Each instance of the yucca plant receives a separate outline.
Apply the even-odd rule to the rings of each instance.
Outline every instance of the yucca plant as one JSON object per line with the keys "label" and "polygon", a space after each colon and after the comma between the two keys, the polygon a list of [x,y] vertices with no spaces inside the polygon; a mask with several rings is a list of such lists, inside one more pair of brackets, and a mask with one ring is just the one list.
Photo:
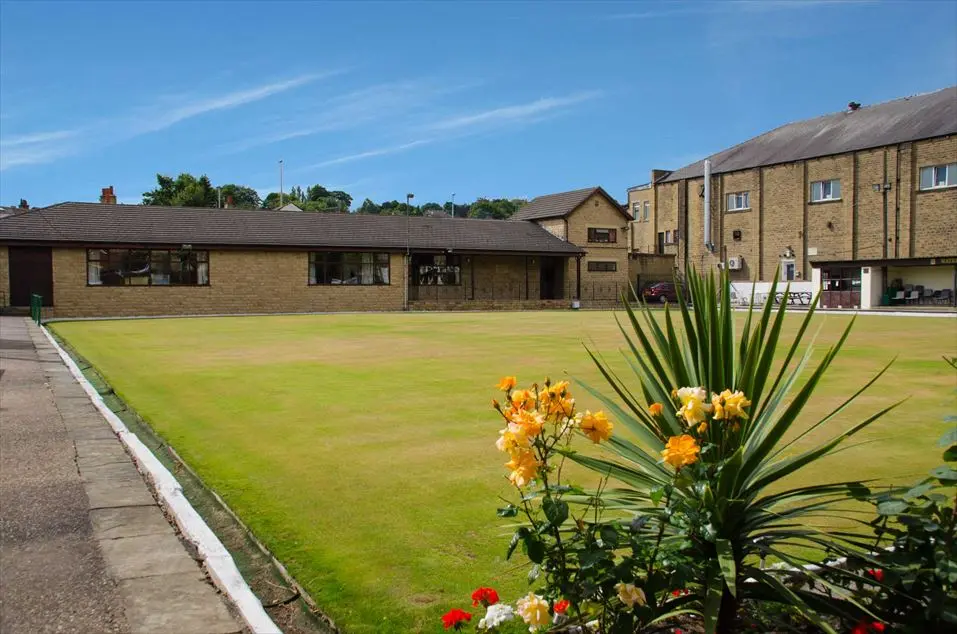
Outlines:
{"label": "yucca plant", "polygon": [[[814,299],[778,367],[776,354],[787,312],[787,301],[774,305],[778,282],[776,274],[767,301],[761,310],[754,308],[753,296],[739,337],[736,331],[728,276],[687,272],[686,284],[690,305],[683,295],[679,301],[679,322],[666,306],[662,325],[646,305],[635,310],[626,303],[627,323],[618,322],[628,347],[623,351],[633,376],[620,375],[598,352],[588,351],[614,395],[581,382],[634,438],[618,434],[605,444],[606,458],[574,453],[571,458],[620,484],[603,492],[605,506],[659,521],[662,539],[683,543],[699,562],[700,578],[695,595],[707,632],[730,632],[742,600],[784,602],[826,632],[835,632],[825,615],[851,619],[870,613],[841,584],[832,583],[835,574],[845,582],[867,582],[859,573],[819,560],[820,568],[790,572],[818,558],[852,555],[867,558],[867,545],[854,531],[813,527],[817,518],[853,514],[847,503],[870,496],[866,481],[838,481],[789,487],[787,477],[848,446],[846,441],[901,403],[895,403],[811,448],[796,452],[796,443],[831,422],[888,369],[890,363],[825,417],[808,421],[804,410],[852,330],[853,321],[812,371],[808,367],[813,348],[802,345],[814,317],[818,298]],[[783,566],[764,568],[765,558],[778,559]]]}

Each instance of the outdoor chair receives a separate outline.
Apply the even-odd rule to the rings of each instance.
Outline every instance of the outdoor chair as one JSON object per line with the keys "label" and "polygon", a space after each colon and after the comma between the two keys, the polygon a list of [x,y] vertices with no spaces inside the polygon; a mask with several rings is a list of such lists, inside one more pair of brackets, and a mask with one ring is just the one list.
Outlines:
{"label": "outdoor chair", "polygon": [[952,293],[951,289],[944,289],[940,291],[940,295],[937,301],[938,304],[948,305],[952,303]]}
{"label": "outdoor chair", "polygon": [[903,290],[898,290],[895,294],[891,299],[891,304],[897,304],[904,303],[905,299],[905,294]]}
{"label": "outdoor chair", "polygon": [[912,290],[907,293],[906,300],[907,304],[916,304],[919,298],[919,291],[915,290]]}
{"label": "outdoor chair", "polygon": [[921,299],[921,303],[928,304],[933,302],[935,295],[935,291],[932,289],[924,287],[923,294]]}

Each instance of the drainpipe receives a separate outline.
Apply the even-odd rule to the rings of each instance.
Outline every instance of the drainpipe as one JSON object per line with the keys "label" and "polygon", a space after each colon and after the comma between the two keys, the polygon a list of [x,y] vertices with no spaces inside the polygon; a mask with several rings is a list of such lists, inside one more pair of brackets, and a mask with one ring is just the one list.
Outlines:
{"label": "drainpipe", "polygon": [[887,162],[887,152],[885,148],[883,160],[883,176],[881,186],[883,201],[883,228],[882,232],[883,238],[882,255],[885,260],[888,256],[888,230],[887,226],[888,220],[888,197],[886,185],[888,173],[887,172],[888,167]]}
{"label": "drainpipe", "polygon": [[705,247],[709,252],[713,252],[713,245],[711,241],[711,161],[707,158],[704,163],[704,243]]}

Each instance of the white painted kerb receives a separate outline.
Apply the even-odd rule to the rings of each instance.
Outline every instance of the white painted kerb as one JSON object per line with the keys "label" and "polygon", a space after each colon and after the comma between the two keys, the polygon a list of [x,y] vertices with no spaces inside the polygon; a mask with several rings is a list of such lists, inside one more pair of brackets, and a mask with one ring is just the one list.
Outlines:
{"label": "white painted kerb", "polygon": [[140,471],[147,474],[168,512],[174,519],[184,537],[195,544],[210,576],[216,586],[230,598],[247,625],[254,634],[282,634],[244,580],[231,556],[221,542],[183,495],[181,486],[175,478],[136,435],[130,431],[119,417],[107,407],[101,396],[84,375],[72,359],[58,344],[45,327],[41,326],[42,330],[74,377],[90,398],[94,406],[104,417],[138,464]]}

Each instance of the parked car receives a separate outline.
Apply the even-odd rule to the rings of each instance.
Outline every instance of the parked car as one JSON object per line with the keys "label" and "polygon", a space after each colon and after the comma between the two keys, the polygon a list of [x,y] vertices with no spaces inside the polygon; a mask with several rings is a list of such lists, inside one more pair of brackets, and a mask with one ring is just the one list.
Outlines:
{"label": "parked car", "polygon": [[674,283],[668,282],[658,282],[648,286],[643,290],[642,295],[645,301],[649,303],[656,302],[662,303],[678,301],[678,294]]}

